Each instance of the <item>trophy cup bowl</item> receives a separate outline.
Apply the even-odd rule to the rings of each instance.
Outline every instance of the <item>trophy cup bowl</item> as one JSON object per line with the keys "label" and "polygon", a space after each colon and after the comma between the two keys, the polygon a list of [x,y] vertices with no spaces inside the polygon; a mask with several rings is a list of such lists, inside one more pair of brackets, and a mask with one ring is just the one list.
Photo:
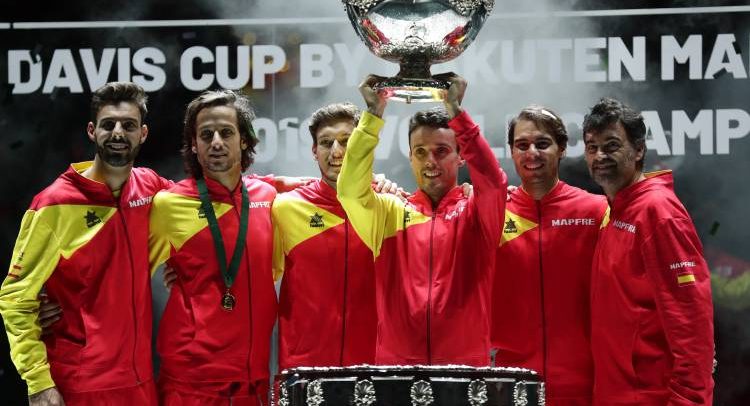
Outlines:
{"label": "trophy cup bowl", "polygon": [[429,65],[450,61],[462,53],[474,40],[494,5],[494,0],[342,0],[352,25],[360,38],[377,57],[400,64],[400,71],[396,76],[384,79],[375,85],[375,89],[390,98],[408,103],[440,101],[444,90],[449,87],[449,83],[432,78]]}

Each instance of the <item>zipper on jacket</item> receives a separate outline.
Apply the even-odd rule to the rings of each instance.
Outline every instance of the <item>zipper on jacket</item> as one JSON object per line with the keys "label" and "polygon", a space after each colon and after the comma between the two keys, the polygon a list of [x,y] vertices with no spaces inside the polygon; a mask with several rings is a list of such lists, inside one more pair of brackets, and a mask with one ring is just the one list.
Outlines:
{"label": "zipper on jacket", "polygon": [[427,357],[428,365],[432,365],[431,352],[431,312],[432,290],[433,259],[433,249],[434,227],[436,216],[436,212],[433,211],[432,215],[429,250],[428,289],[427,314]]}
{"label": "zipper on jacket", "polygon": [[130,262],[132,286],[131,294],[134,329],[134,341],[132,362],[137,384],[141,383],[140,376],[136,365],[137,347],[139,339],[138,337],[139,333],[138,331],[137,314],[135,293],[136,291],[136,273],[134,267],[134,262],[132,253],[132,249],[130,241],[130,235],[128,229],[120,203],[120,199],[124,196],[121,194],[115,201],[117,209],[117,213],[120,218],[122,224],[125,231],[126,241],[128,250],[128,254]]}
{"label": "zipper on jacket", "polygon": [[348,247],[349,225],[348,218],[345,217],[344,227],[345,229],[344,262],[344,288],[343,293],[342,316],[342,331],[341,336],[340,359],[339,366],[343,366],[345,344],[346,330],[347,307],[348,291]]}
{"label": "zipper on jacket", "polygon": [[539,229],[538,234],[539,269],[540,283],[540,299],[541,311],[542,333],[542,353],[543,361],[541,374],[542,373],[543,378],[548,379],[546,372],[547,362],[547,343],[546,320],[545,293],[544,284],[544,274],[542,248],[542,231],[543,227],[541,201],[535,201],[537,209]]}
{"label": "zipper on jacket", "polygon": [[[250,346],[247,357],[248,361],[247,365],[252,367],[252,348],[254,343],[253,336],[254,331],[253,327],[252,294],[252,279],[250,253],[246,241],[245,246],[243,249],[242,261],[246,263],[248,279],[247,283],[248,289],[248,301],[250,308],[248,315],[249,319],[248,324],[249,328]],[[234,194],[234,193],[230,191],[230,198],[237,220],[237,228],[239,234],[239,227],[241,216],[241,196],[239,205]],[[247,233],[250,234],[250,211],[248,211],[248,222]],[[242,176],[241,175],[240,181],[244,187],[248,187],[244,183]],[[250,200],[249,189],[248,191],[248,197],[249,203],[253,203]],[[223,275],[221,283],[223,284]],[[250,374],[253,371],[249,371]],[[248,379],[252,379],[249,376]]]}

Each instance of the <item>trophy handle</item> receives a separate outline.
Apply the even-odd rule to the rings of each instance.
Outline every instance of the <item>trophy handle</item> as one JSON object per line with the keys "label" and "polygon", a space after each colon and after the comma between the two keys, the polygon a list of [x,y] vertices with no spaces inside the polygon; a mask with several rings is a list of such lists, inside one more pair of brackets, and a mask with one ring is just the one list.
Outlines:
{"label": "trophy handle", "polygon": [[450,84],[445,81],[432,78],[428,79],[408,78],[393,77],[384,79],[372,86],[375,90],[392,100],[401,101],[410,104],[413,102],[442,102],[444,99],[443,95],[448,88]]}
{"label": "trophy handle", "polygon": [[437,79],[431,76],[428,62],[419,58],[414,58],[402,61],[400,65],[400,71],[396,76],[384,79],[375,84],[373,88],[386,97],[392,100],[400,101],[410,104],[413,102],[442,102],[444,93],[449,88],[450,83],[444,80]]}

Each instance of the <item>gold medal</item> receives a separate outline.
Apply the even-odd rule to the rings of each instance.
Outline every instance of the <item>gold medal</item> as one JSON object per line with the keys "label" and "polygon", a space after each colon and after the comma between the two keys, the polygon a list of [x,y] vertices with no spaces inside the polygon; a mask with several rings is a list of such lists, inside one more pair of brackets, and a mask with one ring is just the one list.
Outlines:
{"label": "gold medal", "polygon": [[234,308],[236,301],[235,297],[228,290],[223,294],[222,298],[221,303],[222,308],[227,311],[232,311]]}

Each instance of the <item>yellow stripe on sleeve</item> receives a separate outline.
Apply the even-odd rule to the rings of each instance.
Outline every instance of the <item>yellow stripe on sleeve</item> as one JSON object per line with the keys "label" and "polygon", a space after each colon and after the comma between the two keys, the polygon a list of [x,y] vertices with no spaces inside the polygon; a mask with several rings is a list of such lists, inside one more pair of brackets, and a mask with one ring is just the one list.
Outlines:
{"label": "yellow stripe on sleeve", "polygon": [[407,205],[394,195],[376,194],[371,187],[371,183],[375,151],[378,141],[378,134],[384,124],[383,120],[367,112],[363,112],[360,122],[353,132],[349,140],[342,168],[337,183],[337,196],[360,239],[371,249],[374,258],[379,257],[383,240],[394,235],[400,230],[409,226],[426,222],[430,219]]}
{"label": "yellow stripe on sleeve", "polygon": [[373,253],[374,257],[378,257],[384,236],[384,232],[389,228],[388,221],[393,221],[393,218],[388,218],[391,212],[393,200],[379,199],[371,187],[371,183],[374,159],[374,152],[378,142],[378,134],[384,123],[382,119],[364,111],[358,125],[354,130],[349,140],[342,167],[337,182],[337,197],[345,210],[354,229],[360,238]]}

